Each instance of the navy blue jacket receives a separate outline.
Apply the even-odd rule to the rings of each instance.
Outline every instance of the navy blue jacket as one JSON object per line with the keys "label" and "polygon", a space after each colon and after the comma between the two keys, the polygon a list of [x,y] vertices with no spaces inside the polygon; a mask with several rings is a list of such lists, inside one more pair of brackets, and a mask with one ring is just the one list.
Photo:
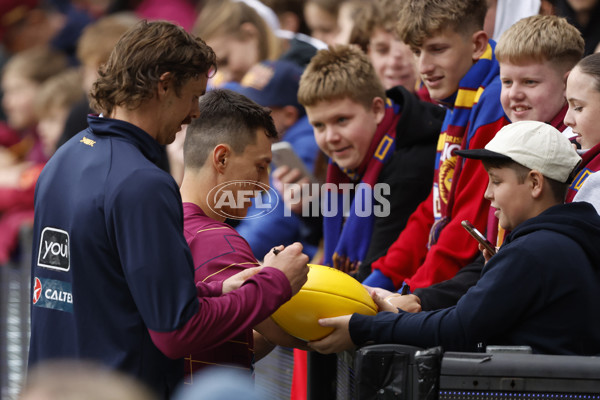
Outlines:
{"label": "navy blue jacket", "polygon": [[[221,283],[195,285],[192,258],[183,234],[183,214],[179,188],[171,176],[154,164],[160,156],[161,147],[148,133],[127,122],[89,116],[89,127],[61,146],[44,168],[36,186],[32,269],[33,297],[29,367],[44,359],[61,358],[92,359],[132,375],[154,388],[165,399],[183,377],[183,356],[192,352],[214,347],[237,335],[238,331],[223,328],[219,318],[243,321],[257,308],[261,312],[253,316],[256,323],[265,319],[292,295],[289,283],[281,271],[266,267],[237,290],[221,297]],[[287,286],[284,295],[272,294]]]}
{"label": "navy blue jacket", "polygon": [[600,217],[589,203],[580,202],[551,207],[536,217],[522,223],[512,231],[499,251],[486,265],[478,282],[459,301],[456,306],[440,310],[413,314],[405,312],[397,314],[384,312],[372,317],[354,314],[350,322],[350,334],[355,344],[362,344],[371,340],[377,343],[399,343],[423,347],[440,346],[449,351],[475,351],[478,345],[528,345],[538,354],[600,355],[600,249]]}
{"label": "navy blue jacket", "polygon": [[[179,327],[197,311],[199,305],[189,300],[196,297],[190,253],[181,230],[175,231],[176,227],[182,227],[181,201],[177,186],[170,176],[152,163],[160,156],[160,145],[143,130],[121,121],[90,117],[90,127],[62,146],[47,164],[39,178],[35,193],[35,211],[32,276],[34,280],[30,364],[49,358],[65,357],[98,359],[108,364],[163,385],[167,373],[182,368],[181,360],[170,360],[154,346],[147,330],[170,331]],[[178,298],[166,297],[164,287],[179,286]],[[47,295],[55,290],[58,301]],[[161,243],[165,245],[150,247],[146,243]],[[53,254],[53,249],[60,249],[63,254]],[[175,252],[164,249],[180,249]],[[69,301],[61,301],[61,295]],[[179,377],[167,377],[168,381]]]}

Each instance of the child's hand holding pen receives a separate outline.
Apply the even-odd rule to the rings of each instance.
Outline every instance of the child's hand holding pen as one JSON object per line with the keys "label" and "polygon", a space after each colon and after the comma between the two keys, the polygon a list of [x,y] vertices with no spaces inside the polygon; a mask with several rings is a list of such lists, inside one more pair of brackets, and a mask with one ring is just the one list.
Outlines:
{"label": "child's hand holding pen", "polygon": [[399,293],[394,293],[384,289],[367,287],[373,299],[378,306],[380,312],[384,311],[397,313],[401,310],[414,313],[422,311],[419,297],[410,293],[410,288],[405,284]]}

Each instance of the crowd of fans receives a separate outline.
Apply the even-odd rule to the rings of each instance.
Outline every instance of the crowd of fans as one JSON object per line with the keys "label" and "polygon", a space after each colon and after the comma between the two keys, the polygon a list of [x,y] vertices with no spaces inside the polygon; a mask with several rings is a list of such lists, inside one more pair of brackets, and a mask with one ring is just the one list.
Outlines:
{"label": "crowd of fans", "polygon": [[[35,184],[46,163],[60,147],[88,126],[87,116],[99,111],[91,108],[89,93],[118,40],[141,20],[167,20],[204,40],[216,54],[217,70],[209,76],[207,90],[230,89],[269,109],[280,141],[287,141],[313,175],[309,178],[285,166],[272,166],[270,186],[278,189],[283,202],[264,219],[227,220],[249,245],[258,261],[273,247],[299,242],[314,263],[329,265],[349,273],[384,297],[394,297],[398,308],[410,311],[433,310],[454,306],[469,288],[477,286],[487,259],[460,226],[461,219],[469,219],[500,247],[510,232],[497,218],[486,194],[487,176],[479,161],[446,154],[446,148],[481,149],[505,125],[526,120],[546,121],[574,143],[583,159],[567,195],[567,202],[587,201],[598,207],[595,175],[600,139],[593,121],[600,106],[600,59],[592,55],[600,49],[600,0],[488,0],[482,29],[474,29],[474,55],[444,66],[448,75],[456,74],[456,87],[441,88],[429,74],[424,59],[446,51],[435,39],[452,37],[442,26],[424,27],[398,15],[407,0],[2,0],[0,12],[0,268],[20,258],[19,230],[33,224]],[[345,183],[390,184],[391,214],[383,218],[362,219],[351,213],[331,218],[303,213],[295,183]],[[184,175],[184,145],[187,126],[182,127],[173,143],[161,146],[156,164],[181,185]],[[367,111],[357,128],[337,142],[329,136],[329,124],[342,124],[337,108],[355,116]],[[345,143],[357,148],[356,159],[337,153],[336,143]],[[365,342],[374,338],[365,333],[368,320],[348,334]],[[305,368],[306,351],[296,351],[296,368]],[[328,343],[313,347],[325,353],[343,349]],[[314,201],[315,194],[302,193],[304,201]],[[398,300],[397,291],[413,293]],[[379,150],[392,143],[389,155]],[[571,352],[558,346],[555,353]],[[297,398],[306,394],[297,388]]]}

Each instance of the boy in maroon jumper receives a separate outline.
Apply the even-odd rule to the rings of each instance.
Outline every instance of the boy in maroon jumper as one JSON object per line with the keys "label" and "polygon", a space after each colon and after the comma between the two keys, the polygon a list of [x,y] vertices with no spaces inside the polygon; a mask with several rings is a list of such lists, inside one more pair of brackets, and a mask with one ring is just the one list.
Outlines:
{"label": "boy in maroon jumper", "polygon": [[[188,126],[184,147],[184,175],[181,187],[184,216],[184,234],[191,250],[194,261],[196,283],[222,281],[245,269],[261,265],[254,256],[248,243],[230,226],[224,222],[227,216],[244,217],[251,203],[250,195],[243,197],[241,193],[258,193],[268,187],[268,169],[271,159],[271,142],[278,137],[269,110],[258,105],[242,95],[228,90],[212,90],[200,99],[200,118],[195,120]],[[186,358],[186,372],[190,374],[207,365],[233,365],[250,369],[253,362],[268,354],[276,344],[306,349],[305,342],[288,335],[269,318],[258,325],[251,324],[253,314],[249,314],[245,324],[234,324],[230,321],[224,320],[236,334],[233,339],[215,348],[192,354]],[[249,298],[244,301],[255,303],[255,299]],[[302,246],[297,242],[290,246]],[[231,200],[244,198],[238,202]]]}

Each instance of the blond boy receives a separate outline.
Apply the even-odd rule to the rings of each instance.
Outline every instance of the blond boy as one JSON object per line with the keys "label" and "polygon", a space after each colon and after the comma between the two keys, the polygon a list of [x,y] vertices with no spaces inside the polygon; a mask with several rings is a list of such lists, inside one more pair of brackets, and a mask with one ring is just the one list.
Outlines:
{"label": "blond boy", "polygon": [[566,80],[570,71],[581,58],[584,50],[584,41],[580,32],[565,19],[555,16],[537,15],[522,19],[510,27],[499,39],[495,51],[500,67],[500,77],[502,84],[501,100],[504,111],[512,122],[527,120],[544,121],[563,132],[566,127],[562,122],[567,109],[565,96]]}
{"label": "blond boy", "polygon": [[[298,98],[305,109],[319,147],[330,159],[326,183],[338,185],[339,195],[331,193],[322,202],[339,211],[333,215],[323,215],[324,225],[325,263],[359,277],[368,275],[369,271],[363,267],[382,255],[400,231],[415,208],[427,195],[432,176],[435,147],[443,113],[439,107],[418,101],[415,96],[400,86],[386,93],[366,55],[358,48],[351,46],[337,46],[326,50],[320,50],[307,67],[300,80]],[[342,194],[341,184],[361,185],[372,189],[366,195],[372,199],[373,208],[365,214],[360,208],[361,198]],[[345,201],[350,205],[349,216],[343,213]],[[378,206],[382,213],[375,214]]]}
{"label": "blond boy", "polygon": [[[410,215],[421,201],[426,198],[431,184],[436,144],[444,110],[432,104],[421,102],[411,93],[401,86],[385,91],[368,57],[356,46],[337,46],[326,50],[321,50],[314,56],[301,77],[297,99],[304,106],[318,145],[330,160],[327,172],[327,183],[330,189],[321,200],[321,208],[336,212],[327,215],[323,212],[324,263],[362,279],[370,273],[369,264],[382,255],[405,225]],[[312,389],[325,393],[333,387],[331,373],[335,373],[335,357],[323,360],[311,353],[308,363]],[[344,193],[343,185],[359,195]],[[350,205],[348,214],[344,213],[344,204]],[[332,398],[336,393],[323,395]],[[373,206],[366,209],[360,204]]]}
{"label": "blond boy", "polygon": [[[580,32],[563,17],[536,15],[522,19],[509,28],[500,38],[495,51],[500,67],[500,78],[502,83],[501,100],[502,106],[508,118],[513,122],[528,120],[547,122],[569,137],[573,135],[563,121],[568,108],[565,96],[566,82],[569,72],[583,56],[584,42]],[[500,246],[506,232],[499,225],[497,233],[491,225],[487,237]]]}

